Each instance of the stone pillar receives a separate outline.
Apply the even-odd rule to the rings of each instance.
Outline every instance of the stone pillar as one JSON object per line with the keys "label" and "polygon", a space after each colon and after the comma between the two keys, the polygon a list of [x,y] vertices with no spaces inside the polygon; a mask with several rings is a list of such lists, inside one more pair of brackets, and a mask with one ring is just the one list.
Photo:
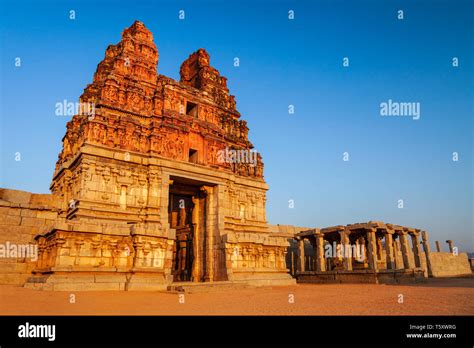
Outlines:
{"label": "stone pillar", "polygon": [[411,263],[409,255],[409,246],[407,236],[407,232],[403,231],[402,230],[399,234],[399,240],[400,238],[402,257],[403,257],[404,269],[410,269],[414,268],[412,264]]}
{"label": "stone pillar", "polygon": [[431,276],[432,276],[432,268],[430,256],[430,252],[429,237],[428,232],[424,231],[421,232],[422,236],[422,239],[423,247],[425,254],[427,267],[428,275]]}
{"label": "stone pillar", "polygon": [[305,259],[304,244],[304,240],[305,239],[301,238],[299,239],[298,240],[299,259],[299,267],[298,267],[300,272],[305,272]]}
{"label": "stone pillar", "polygon": [[[291,259],[292,273],[290,274],[295,275],[297,271],[298,256],[296,252],[292,251],[291,254]],[[263,266],[263,260],[262,262],[262,268]]]}
{"label": "stone pillar", "polygon": [[148,193],[146,213],[147,215],[147,221],[160,221],[160,196],[162,184],[162,179],[160,175],[160,171],[155,166],[151,166],[148,175]]}
{"label": "stone pillar", "polygon": [[214,223],[213,227],[214,235],[213,241],[214,259],[215,268],[214,273],[214,280],[228,280],[229,270],[224,267],[225,263],[225,251],[221,243],[220,231],[225,231],[225,214],[227,207],[227,193],[224,184],[220,184],[215,186],[213,192],[215,201],[213,210],[214,214]]}
{"label": "stone pillar", "polygon": [[453,241],[451,240],[446,240],[446,244],[447,243],[449,248],[449,252],[452,254],[454,253],[453,246]]}
{"label": "stone pillar", "polygon": [[322,234],[318,234],[314,236],[316,240],[315,247],[315,261],[316,269],[314,269],[318,272],[322,272],[326,271],[326,265],[324,255],[324,239]]}
{"label": "stone pillar", "polygon": [[399,244],[398,239],[396,239],[393,237],[397,235],[395,234],[392,235],[393,244],[393,248],[395,263],[395,269],[399,269],[402,268],[399,262],[399,261],[398,257],[400,248],[399,249]]}
{"label": "stone pillar", "polygon": [[368,262],[368,253],[366,245],[366,239],[362,236],[357,239],[357,242],[359,246],[359,250],[361,253],[359,256],[359,261],[362,261],[363,263],[363,267],[365,270],[365,265],[367,260]]}
{"label": "stone pillar", "polygon": [[207,193],[206,200],[206,257],[206,261],[205,270],[206,268],[205,281],[208,282],[213,282],[214,278],[214,225],[215,221],[214,206],[214,201],[213,197],[214,191],[213,187],[204,187],[205,192]]}
{"label": "stone pillar", "polygon": [[376,237],[377,255],[377,259],[378,261],[382,261],[382,257],[383,253],[382,251],[383,247],[382,246],[382,242],[381,238],[378,237],[376,233]]}
{"label": "stone pillar", "polygon": [[200,277],[201,272],[200,267],[201,256],[200,255],[200,249],[201,233],[199,223],[199,214],[200,212],[199,197],[193,196],[192,201],[194,205],[192,213],[193,237],[193,249],[194,259],[192,267],[192,276],[191,280],[196,282],[201,280]]}
{"label": "stone pillar", "polygon": [[[171,180],[169,175],[163,175],[162,181],[162,185],[159,192],[160,212],[168,212],[169,206],[168,208],[169,202],[169,187],[173,184],[173,180]],[[171,222],[168,217],[168,213],[160,213],[161,222],[164,228],[169,229]],[[175,238],[174,231],[172,234],[174,240]]]}
{"label": "stone pillar", "polygon": [[377,257],[376,234],[375,236],[376,229],[369,229],[371,230],[367,230],[368,254],[369,268],[376,271],[378,269],[377,262]]}
{"label": "stone pillar", "polygon": [[[186,209],[183,203],[183,207],[182,205],[179,210],[179,214],[178,219],[179,217],[178,223],[180,227],[184,227],[186,223]],[[180,201],[183,202],[185,201]]]}
{"label": "stone pillar", "polygon": [[418,234],[411,234],[412,241],[413,247],[414,259],[415,263],[415,267],[421,268],[422,267],[421,260],[421,249],[420,242],[418,236]]}
{"label": "stone pillar", "polygon": [[435,241],[436,248],[437,252],[441,252],[441,248],[440,243],[439,241]]}
{"label": "stone pillar", "polygon": [[397,269],[395,267],[395,258],[393,244],[393,236],[392,238],[393,231],[386,231],[385,237],[385,241],[386,261],[387,269],[393,270]]}
{"label": "stone pillar", "polygon": [[344,266],[344,270],[348,271],[352,271],[353,270],[352,265],[352,253],[351,255],[352,250],[350,246],[350,242],[349,237],[350,232],[349,230],[345,230],[340,232],[340,237],[341,241],[343,262]]}

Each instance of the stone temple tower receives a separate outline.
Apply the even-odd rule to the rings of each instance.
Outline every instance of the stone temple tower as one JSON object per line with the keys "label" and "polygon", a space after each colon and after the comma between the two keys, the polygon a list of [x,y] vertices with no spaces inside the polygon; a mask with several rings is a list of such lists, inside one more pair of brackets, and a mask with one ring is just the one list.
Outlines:
{"label": "stone temple tower", "polygon": [[88,105],[69,121],[51,185],[51,191],[61,202],[60,218],[37,236],[40,254],[33,276],[28,281],[29,286],[50,289],[108,289],[112,290],[163,289],[175,282],[203,282],[226,281],[266,284],[284,284],[293,282],[286,269],[285,256],[288,243],[286,237],[271,232],[266,220],[265,210],[267,185],[264,180],[262,159],[248,139],[248,127],[237,110],[234,96],[230,95],[225,79],[210,63],[210,55],[203,49],[197,50],[182,63],[179,82],[157,73],[159,55],[151,32],[139,21],[123,31],[120,43],[107,47],[104,60],[99,63],[91,84],[86,87],[80,99],[81,105]]}

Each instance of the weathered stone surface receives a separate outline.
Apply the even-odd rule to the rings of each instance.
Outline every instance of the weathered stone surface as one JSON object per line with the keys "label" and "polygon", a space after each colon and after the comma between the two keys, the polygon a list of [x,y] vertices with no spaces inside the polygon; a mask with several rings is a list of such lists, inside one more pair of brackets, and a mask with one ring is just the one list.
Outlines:
{"label": "weathered stone surface", "polygon": [[[0,241],[2,254],[0,256],[0,284],[8,284],[23,285],[30,275],[36,264],[36,260],[37,254],[31,254],[23,255],[22,253],[26,248],[35,244],[34,236],[46,225],[48,221],[53,221],[58,218],[57,203],[58,201],[54,198],[49,199],[44,197],[52,195],[39,195],[17,190],[0,189]],[[43,203],[50,202],[52,206],[46,207]],[[12,251],[8,252],[9,248],[13,248],[15,255]],[[36,199],[37,196],[41,196],[41,199]]]}
{"label": "weathered stone surface", "polygon": [[32,193],[23,191],[6,189],[0,189],[0,199],[6,201],[13,203],[30,203],[30,198],[31,200]]}
{"label": "weathered stone surface", "polygon": [[432,252],[430,260],[432,265],[432,272],[434,277],[450,277],[464,275],[468,275],[473,274],[469,263],[468,258],[466,253],[460,253],[457,255],[447,252]]}
{"label": "weathered stone surface", "polygon": [[[80,98],[81,105],[93,105],[91,109],[83,109],[69,121],[51,185],[52,195],[38,195],[20,191],[0,190],[1,224],[31,229],[26,238],[38,244],[39,252],[33,275],[28,281],[32,287],[58,290],[78,288],[99,288],[99,283],[110,289],[135,289],[163,288],[178,275],[194,281],[251,280],[268,282],[272,279],[291,281],[284,262],[290,231],[275,231],[267,225],[265,210],[267,186],[263,178],[263,163],[260,154],[249,152],[254,148],[248,138],[248,127],[237,110],[234,96],[230,95],[226,78],[210,65],[210,56],[203,48],[194,52],[180,66],[180,82],[158,74],[157,68],[159,56],[152,34],[141,22],[136,21],[130,28],[125,29],[120,42],[107,48],[103,61],[98,64],[92,83],[87,86]],[[170,206],[170,201],[188,196],[189,208]],[[222,156],[230,151],[248,156],[231,159]],[[104,278],[103,273],[112,271],[115,275]],[[124,274],[134,274],[124,282]],[[68,281],[62,276],[63,272],[68,272]],[[23,239],[17,233],[16,240]]]}
{"label": "weathered stone surface", "polygon": [[[196,51],[181,65],[181,81],[175,81],[170,78],[157,74],[158,52],[151,33],[139,22],[135,22],[131,27],[125,30],[120,44],[108,46],[105,58],[98,66],[93,83],[88,86],[81,97],[81,102],[95,104],[95,113],[92,117],[85,115],[76,115],[68,124],[62,150],[56,168],[57,175],[62,165],[76,157],[80,147],[86,144],[93,144],[126,151],[123,155],[117,153],[113,156],[108,156],[105,151],[96,150],[96,154],[121,160],[143,163],[143,159],[136,154],[148,154],[188,162],[189,148],[197,151],[195,163],[244,176],[263,180],[263,164],[260,155],[255,166],[244,163],[229,163],[219,161],[218,151],[228,148],[239,150],[251,150],[253,146],[248,139],[248,128],[245,121],[241,120],[235,102],[226,85],[226,78],[221,76],[217,70],[211,67],[209,54],[203,49]],[[62,183],[61,179],[53,182],[53,193]],[[104,174],[109,173],[108,169],[104,167]]]}

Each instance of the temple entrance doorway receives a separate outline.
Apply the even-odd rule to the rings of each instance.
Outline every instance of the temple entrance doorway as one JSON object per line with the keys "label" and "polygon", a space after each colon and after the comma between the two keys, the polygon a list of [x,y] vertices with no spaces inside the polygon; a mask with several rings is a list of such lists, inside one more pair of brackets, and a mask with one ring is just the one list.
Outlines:
{"label": "temple entrance doorway", "polygon": [[170,194],[170,216],[171,228],[176,229],[176,240],[173,252],[173,281],[187,281],[191,280],[192,265],[194,260],[193,249],[193,232],[192,213],[193,207],[192,196],[176,194]]}
{"label": "temple entrance doorway", "polygon": [[173,178],[169,191],[168,219],[171,228],[176,230],[176,237],[173,250],[173,254],[172,273],[174,282],[181,282],[190,281],[197,282],[204,281],[205,263],[206,255],[205,251],[206,227],[206,192],[200,183],[190,181],[183,178]]}

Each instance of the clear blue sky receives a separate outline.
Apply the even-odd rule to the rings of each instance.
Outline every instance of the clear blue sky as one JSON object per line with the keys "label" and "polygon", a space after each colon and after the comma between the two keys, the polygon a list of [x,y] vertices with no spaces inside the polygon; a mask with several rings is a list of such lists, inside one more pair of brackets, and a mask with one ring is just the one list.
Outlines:
{"label": "clear blue sky", "polygon": [[[431,232],[431,241],[453,239],[462,250],[473,251],[473,77],[473,1],[257,1],[125,1],[121,3],[92,1],[25,2],[21,1],[2,2],[0,14],[1,44],[1,154],[0,187],[47,193],[68,118],[55,116],[55,103],[64,100],[76,101],[92,77],[97,65],[103,58],[106,47],[119,41],[122,30],[138,18],[153,32],[160,56],[158,72],[179,80],[180,63],[200,46],[211,54],[211,63],[226,77],[243,118],[249,122],[251,140],[265,161],[265,177],[270,187],[267,206],[269,222],[314,227],[378,220],[421,228]],[[421,103],[421,118],[417,121],[400,117],[384,118],[379,115],[379,104],[388,100]],[[342,57],[350,57],[350,68],[342,67]],[[459,68],[451,67],[452,57],[459,57]],[[240,68],[233,67],[233,57],[240,57]],[[295,115],[288,115],[288,104],[295,105]],[[398,9],[404,10],[404,21],[397,20]],[[76,20],[69,20],[70,9],[76,10]],[[15,57],[21,57],[22,67],[15,68]],[[292,22],[287,16],[290,8],[296,12]],[[185,9],[185,20],[178,20],[178,12]],[[459,152],[459,162],[453,162],[451,154]],[[398,199],[404,199],[404,209],[397,208]],[[342,161],[345,150],[349,153],[349,162]],[[21,152],[21,161],[15,161],[15,152]],[[294,209],[289,208],[288,200],[295,200]]]}

